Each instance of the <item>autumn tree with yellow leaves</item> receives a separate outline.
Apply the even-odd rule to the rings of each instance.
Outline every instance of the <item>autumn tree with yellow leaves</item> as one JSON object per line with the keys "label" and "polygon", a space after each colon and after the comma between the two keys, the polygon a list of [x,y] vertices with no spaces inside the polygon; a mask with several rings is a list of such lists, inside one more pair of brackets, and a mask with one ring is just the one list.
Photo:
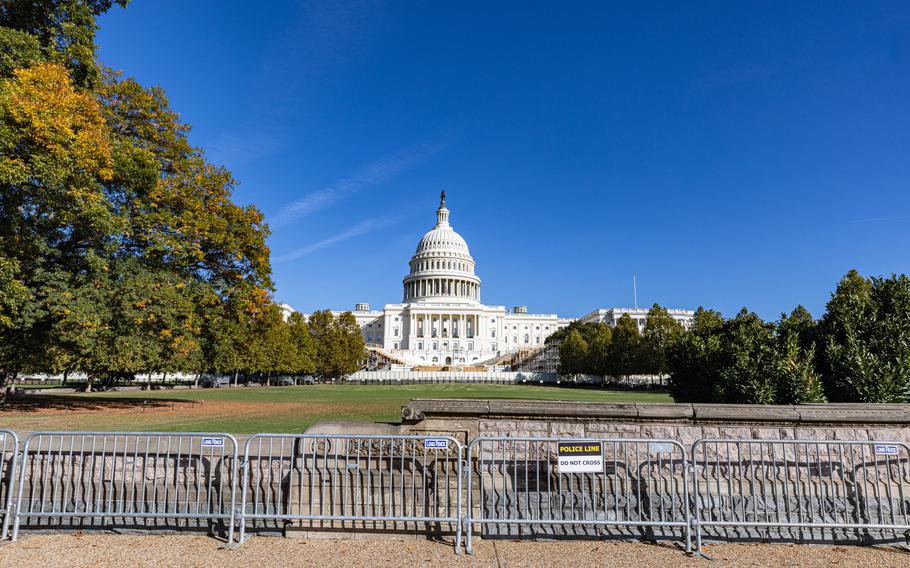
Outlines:
{"label": "autumn tree with yellow leaves", "polygon": [[25,372],[86,372],[93,379],[129,378],[141,372],[311,372],[314,368],[312,343],[301,339],[306,321],[285,322],[270,296],[273,289],[263,214],[253,206],[240,206],[231,199],[235,182],[229,171],[208,161],[187,139],[189,128],[170,107],[165,92],[106,69],[95,57],[95,17],[112,7],[112,0],[34,0],[0,5],[0,325],[0,398],[8,381]]}

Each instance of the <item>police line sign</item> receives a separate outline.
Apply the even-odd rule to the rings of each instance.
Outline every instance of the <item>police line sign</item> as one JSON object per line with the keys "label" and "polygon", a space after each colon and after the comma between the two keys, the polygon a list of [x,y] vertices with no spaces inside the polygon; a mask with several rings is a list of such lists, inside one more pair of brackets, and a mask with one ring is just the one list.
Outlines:
{"label": "police line sign", "polygon": [[598,441],[583,441],[564,441],[558,443],[558,469],[560,473],[573,473],[602,472],[604,467],[602,443]]}

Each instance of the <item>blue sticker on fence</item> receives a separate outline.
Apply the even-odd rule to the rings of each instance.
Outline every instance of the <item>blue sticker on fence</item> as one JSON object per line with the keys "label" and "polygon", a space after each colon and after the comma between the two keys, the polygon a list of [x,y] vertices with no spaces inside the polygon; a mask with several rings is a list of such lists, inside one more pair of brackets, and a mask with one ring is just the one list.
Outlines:
{"label": "blue sticker on fence", "polygon": [[898,455],[898,445],[886,445],[878,444],[874,446],[874,451],[876,455]]}
{"label": "blue sticker on fence", "polygon": [[444,439],[424,439],[424,445],[425,449],[442,449],[444,450],[448,448],[448,440]]}
{"label": "blue sticker on fence", "polygon": [[216,438],[206,437],[202,439],[202,447],[224,447],[224,438]]}
{"label": "blue sticker on fence", "polygon": [[648,445],[648,449],[649,453],[674,453],[675,447],[674,443],[664,442],[650,442]]}

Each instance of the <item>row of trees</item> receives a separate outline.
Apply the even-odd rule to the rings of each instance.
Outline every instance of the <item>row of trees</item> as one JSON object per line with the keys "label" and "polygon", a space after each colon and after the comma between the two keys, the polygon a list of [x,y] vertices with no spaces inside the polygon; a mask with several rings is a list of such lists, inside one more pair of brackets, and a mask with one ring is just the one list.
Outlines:
{"label": "row of trees", "polygon": [[842,278],[827,305],[825,314],[816,322],[802,306],[773,323],[764,322],[754,314],[743,310],[734,318],[725,320],[713,312],[699,311],[691,331],[682,335],[668,350],[671,391],[677,401],[793,404],[821,401],[895,403],[910,401],[910,279],[905,275],[893,275],[887,278],[865,278],[855,271],[851,271]]}
{"label": "row of trees", "polygon": [[670,374],[670,388],[675,400],[689,402],[717,402],[771,404],[797,404],[825,400],[819,373],[815,366],[816,345],[807,332],[815,324],[808,312],[800,306],[776,322],[765,322],[754,313],[743,310],[734,318],[725,320],[715,311],[699,309],[691,328],[668,347],[667,356]]}
{"label": "row of trees", "polygon": [[267,381],[273,375],[314,375],[321,378],[340,378],[357,371],[364,362],[364,344],[358,323],[350,312],[334,315],[329,310],[317,311],[307,320],[298,312],[291,313],[285,320],[276,305],[270,303],[267,313],[255,318],[236,317],[229,320],[229,325],[212,329],[212,336],[203,341],[202,359],[182,371],[233,373],[235,380],[240,373],[264,375]]}
{"label": "row of trees", "polygon": [[666,352],[668,346],[685,330],[663,307],[655,304],[648,313],[644,327],[641,334],[635,322],[628,314],[623,314],[614,327],[604,323],[573,323],[548,338],[548,342],[559,342],[560,374],[584,374],[602,376],[620,376],[645,374],[662,375],[668,371]]}
{"label": "row of trees", "polygon": [[[94,378],[124,377],[143,372],[313,372],[336,375],[350,369],[364,354],[351,329],[353,317],[332,318],[323,313],[309,326],[296,316],[285,323],[273,299],[266,225],[260,210],[233,202],[234,180],[229,171],[208,161],[202,150],[188,143],[189,128],[170,107],[163,89],[143,86],[108,69],[96,60],[96,16],[111,8],[112,0],[42,0],[34,2],[5,2],[0,9],[0,327],[0,398],[10,380],[22,373],[84,371]],[[333,355],[323,364],[319,351]]]}
{"label": "row of trees", "polygon": [[689,329],[684,331],[659,305],[650,310],[641,336],[634,322],[625,314],[613,329],[604,324],[573,324],[551,339],[560,342],[560,372],[612,376],[640,374],[668,374],[671,393],[677,402],[719,402],[765,404],[796,404],[812,402],[910,402],[910,280],[905,274],[884,278],[865,278],[854,270],[843,277],[827,305],[825,314],[818,322],[801,306],[771,323],[744,309],[733,318],[725,319],[716,311],[699,308]]}

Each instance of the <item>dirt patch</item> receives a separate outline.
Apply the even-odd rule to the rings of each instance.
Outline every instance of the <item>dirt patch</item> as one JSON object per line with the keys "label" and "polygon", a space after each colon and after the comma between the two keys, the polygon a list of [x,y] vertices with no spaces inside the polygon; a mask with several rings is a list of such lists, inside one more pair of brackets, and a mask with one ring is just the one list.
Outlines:
{"label": "dirt patch", "polygon": [[[313,541],[263,537],[253,538],[236,550],[225,550],[215,539],[195,536],[69,535],[29,535],[0,549],[0,567],[28,568],[49,566],[62,567],[92,566],[179,567],[269,566],[370,567],[428,566],[449,567],[494,567],[511,568],[541,566],[553,568],[609,565],[620,568],[660,566],[707,566],[705,559],[687,556],[673,546],[620,542],[565,541],[553,542],[481,541],[474,556],[456,555],[451,545],[423,540],[340,541]],[[894,549],[830,546],[764,545],[718,545],[707,548],[716,561],[710,566],[727,567],[776,567],[825,568],[832,566],[875,568],[893,568],[910,567],[910,554]]]}
{"label": "dirt patch", "polygon": [[32,397],[21,397],[0,412],[0,427],[9,427],[20,430],[128,430],[133,431],[171,429],[172,424],[194,425],[203,429],[206,422],[218,422],[222,428],[234,433],[250,432],[245,424],[265,421],[283,431],[282,424],[296,431],[302,422],[311,423],[318,420],[380,415],[389,409],[388,403],[337,402],[271,402],[224,400],[200,401],[156,398],[58,397],[41,395]]}

